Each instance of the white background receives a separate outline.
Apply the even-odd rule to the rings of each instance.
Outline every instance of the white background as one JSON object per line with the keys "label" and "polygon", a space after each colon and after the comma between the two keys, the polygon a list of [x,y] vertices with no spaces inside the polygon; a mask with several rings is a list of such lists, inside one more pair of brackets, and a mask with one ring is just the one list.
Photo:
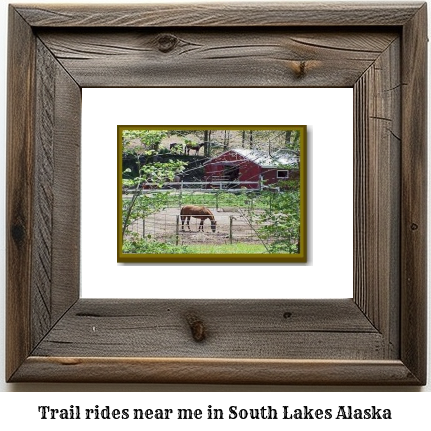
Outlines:
{"label": "white background", "polygon": [[[169,297],[173,298],[352,298],[353,232],[353,148],[353,89],[224,89],[216,88],[177,89],[159,88],[155,89],[83,89],[82,198],[82,297],[91,298]],[[117,125],[164,125],[287,125],[308,124],[308,264],[258,265],[217,265],[217,277],[211,264],[180,265],[130,264],[116,263],[116,221]],[[336,266],[337,271],[332,271],[328,280],[328,268]],[[198,100],[211,100],[204,108]],[[181,110],[174,102],[181,101]],[[197,283],[190,283],[191,277]]]}
{"label": "white background", "polygon": [[[311,408],[323,408],[349,404],[368,407],[372,405],[393,410],[394,419],[390,421],[297,421],[293,423],[282,421],[247,421],[245,425],[254,429],[273,428],[302,430],[319,429],[361,429],[365,426],[369,429],[392,429],[399,426],[416,429],[425,429],[430,422],[429,409],[431,402],[431,387],[429,383],[425,388],[335,387],[237,386],[212,386],[186,385],[178,386],[162,385],[62,384],[6,384],[0,379],[0,426],[4,429],[27,427],[50,429],[75,429],[79,427],[85,429],[119,429],[117,421],[78,421],[41,421],[37,412],[37,405],[50,405],[59,409],[80,404],[86,407],[110,405],[114,408],[158,407],[169,408],[205,408],[209,403],[215,407],[235,405],[248,408],[270,405],[277,407],[285,405],[296,407],[307,405]],[[7,1],[0,4],[0,172],[2,176],[0,182],[0,224],[4,227],[5,170],[6,43],[7,25]],[[140,429],[171,426],[192,428],[198,426],[208,428],[215,427],[220,428],[220,422],[189,421],[185,423],[173,422],[149,425],[140,421],[120,423],[121,429]],[[5,237],[3,227],[0,232],[0,279],[2,295],[0,297],[0,314],[4,316],[4,267],[5,258],[4,251]],[[0,321],[0,369],[4,369],[4,318]],[[225,420],[221,425],[226,428],[236,429],[242,422]],[[181,396],[172,391],[182,391]],[[13,3],[27,3],[17,0]],[[52,393],[48,391],[58,391],[62,393]],[[227,391],[220,395],[219,391]]]}

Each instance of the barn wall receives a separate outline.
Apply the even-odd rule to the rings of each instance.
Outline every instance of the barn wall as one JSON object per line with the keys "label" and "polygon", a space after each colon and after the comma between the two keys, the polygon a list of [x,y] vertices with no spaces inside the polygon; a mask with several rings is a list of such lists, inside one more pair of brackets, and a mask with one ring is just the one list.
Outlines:
{"label": "barn wall", "polygon": [[205,165],[205,181],[209,181],[211,180],[215,177],[217,177],[222,174],[222,165],[213,163]]}
{"label": "barn wall", "polygon": [[[265,184],[268,185],[275,184],[283,180],[277,178],[277,168],[262,168],[262,175],[264,180],[266,180]],[[288,189],[292,187],[299,187],[296,185],[299,178],[299,171],[295,170],[289,172],[289,180],[283,182],[282,189]],[[279,169],[283,170],[282,168]],[[276,185],[279,186],[281,185]]]}
{"label": "barn wall", "polygon": [[[261,174],[261,167],[258,165],[248,160],[241,164],[240,169],[239,180],[242,181],[259,181],[259,178]],[[248,188],[257,188],[257,186],[255,185],[249,184],[244,187]]]}
{"label": "barn wall", "polygon": [[[212,159],[205,167],[205,180],[210,181],[218,177],[223,175],[224,167],[222,162],[231,162],[234,164],[239,165],[240,170],[239,173],[239,181],[258,181],[261,170],[260,166],[245,158],[233,151],[230,151]],[[250,184],[245,186],[247,188],[258,188],[254,185]]]}
{"label": "barn wall", "polygon": [[267,185],[274,184],[278,182],[277,175],[277,169],[273,168],[262,168],[262,175],[264,180],[266,180],[265,184]]}
{"label": "barn wall", "polygon": [[213,177],[217,177],[223,175],[223,170],[224,170],[222,162],[227,162],[227,161],[241,164],[245,159],[238,154],[232,151],[226,153],[212,159],[211,158],[211,162],[205,165],[205,180],[208,181],[212,179]]}

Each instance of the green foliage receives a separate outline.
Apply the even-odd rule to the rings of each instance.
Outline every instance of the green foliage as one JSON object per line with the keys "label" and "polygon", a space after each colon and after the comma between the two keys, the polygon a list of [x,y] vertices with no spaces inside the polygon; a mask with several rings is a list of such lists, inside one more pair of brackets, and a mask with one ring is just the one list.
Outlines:
{"label": "green foliage", "polygon": [[270,206],[263,213],[256,216],[261,226],[258,230],[259,237],[268,243],[267,248],[270,253],[299,253],[300,207],[300,194],[299,189],[294,189],[285,191],[281,193],[269,193]]}
{"label": "green foliage", "polygon": [[[160,144],[163,138],[167,136],[168,131],[164,130],[124,130],[122,136],[123,150],[123,154],[130,154],[134,155],[139,154],[145,154],[149,150],[157,151]],[[133,145],[133,141],[138,141],[140,142],[140,146]]]}
{"label": "green foliage", "polygon": [[139,180],[142,185],[151,184],[152,187],[156,187],[161,188],[165,182],[169,182],[173,181],[176,174],[182,172],[187,164],[186,162],[169,160],[170,161],[164,163],[158,162],[150,163],[142,166],[140,170],[140,175]]}
{"label": "green foliage", "polygon": [[204,254],[267,254],[268,252],[262,244],[235,243],[236,244],[223,244],[219,245],[211,244],[195,245],[191,245],[187,246],[187,253]]}
{"label": "green foliage", "polygon": [[160,154],[167,154],[169,153],[173,155],[182,155],[183,153],[183,145],[180,143],[176,143],[178,144],[174,146],[168,150],[169,149],[164,149],[167,151],[160,151]]}
{"label": "green foliage", "polygon": [[[148,241],[144,239],[137,240],[130,228],[135,221],[146,217],[150,214],[165,207],[166,203],[166,193],[141,194],[142,187],[150,184],[152,188],[161,188],[165,182],[173,181],[175,175],[182,172],[188,163],[170,160],[164,163],[158,162],[149,162],[141,164],[141,156],[152,156],[156,154],[162,138],[166,135],[167,131],[153,130],[127,130],[123,132],[123,153],[136,158],[136,163],[138,167],[138,176],[134,178],[131,174],[131,169],[124,169],[122,182],[123,188],[135,190],[131,198],[123,198],[122,207],[122,225],[123,251],[127,253],[134,249],[148,249],[147,253],[156,253],[157,249],[164,250],[160,253],[167,253],[165,243],[159,243],[155,241]],[[138,137],[143,147],[132,146],[130,142]],[[149,147],[154,147],[151,149],[145,149]]]}
{"label": "green foliage", "polygon": [[195,130],[169,130],[168,133],[169,136],[172,136],[185,137],[191,134],[193,134],[199,136],[203,135],[203,131]]}
{"label": "green foliage", "polygon": [[159,193],[148,194],[138,195],[134,201],[133,205],[133,209],[130,214],[128,220],[126,220],[127,215],[132,199],[123,198],[123,209],[122,213],[123,219],[123,227],[125,224],[127,229],[137,220],[144,218],[155,212],[159,211],[165,208],[167,200],[168,193],[163,193],[159,192]]}
{"label": "green foliage", "polygon": [[140,191],[144,185],[151,184],[151,187],[157,188],[161,188],[165,182],[173,181],[175,174],[183,171],[187,163],[180,161],[170,161],[166,163],[151,163],[143,165],[140,169],[138,177],[132,179],[128,178],[123,178],[123,187],[128,188],[134,188],[135,191],[131,199],[123,199],[123,239],[130,226],[134,221],[145,217],[155,211],[162,208],[165,201],[165,197],[163,193],[159,193],[148,195],[141,195]]}
{"label": "green foliage", "polygon": [[164,242],[159,242],[153,239],[152,239],[150,235],[144,238],[140,238],[135,233],[134,235],[130,235],[127,239],[123,240],[123,253],[150,254],[171,254],[188,253],[187,247],[185,246],[176,245]]}
{"label": "green foliage", "polygon": [[184,141],[186,145],[187,146],[192,145],[192,146],[197,144],[197,141],[195,141],[188,139],[184,139]]}
{"label": "green foliage", "polygon": [[[267,196],[255,191],[241,191],[233,193],[221,191],[216,193],[182,193],[180,204],[183,205],[191,204],[196,205],[201,205],[214,208],[219,207],[233,207],[245,209],[252,207],[255,209],[263,209],[269,207],[269,200]],[[178,195],[168,195],[168,201],[166,206],[171,207],[176,207],[179,203],[179,199]]]}

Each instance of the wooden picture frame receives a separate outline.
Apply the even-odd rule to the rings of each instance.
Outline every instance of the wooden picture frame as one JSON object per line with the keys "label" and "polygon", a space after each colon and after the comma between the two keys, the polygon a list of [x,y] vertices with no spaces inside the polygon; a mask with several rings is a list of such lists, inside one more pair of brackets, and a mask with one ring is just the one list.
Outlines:
{"label": "wooden picture frame", "polygon": [[[66,382],[126,382],[413,385],[426,384],[426,201],[426,117],[426,76],[427,15],[425,3],[386,4],[350,3],[300,3],[161,5],[11,5],[9,14],[7,152],[7,301],[6,378],[8,382],[39,381]],[[354,298],[330,300],[93,300],[80,298],[80,252],[79,248],[81,87],[143,87],[147,86],[354,87]]]}
{"label": "wooden picture frame", "polygon": [[[167,126],[117,125],[117,261],[126,263],[149,262],[170,262],[205,263],[235,262],[258,263],[307,262],[307,183],[307,127],[303,125],[265,126],[193,126],[187,125]],[[250,147],[244,143],[231,146],[215,145],[210,141],[199,146],[194,159],[181,142],[175,142],[176,149],[172,152],[166,143],[171,138],[166,135],[158,145],[160,153],[143,156],[148,150],[136,136],[137,131],[189,131],[197,141],[196,133],[203,133],[205,128],[214,133],[223,130],[233,133],[240,130],[251,130],[255,133],[270,132],[286,149],[285,134],[288,130],[296,136],[295,152],[284,149],[280,150],[272,143],[272,154],[267,141],[260,143],[262,149]],[[139,168],[174,162],[184,163],[184,181],[179,175],[171,180],[165,179],[157,185],[139,174]],[[280,225],[289,218],[292,227],[281,229],[277,235],[265,228],[259,218],[265,215],[266,224],[274,226],[271,205],[279,208],[274,198],[284,196],[289,205],[283,215],[279,215],[277,220]],[[187,205],[204,206],[213,219],[181,216],[181,208]],[[235,179],[220,179],[220,171],[226,164],[226,158],[230,159],[229,166],[237,167]],[[277,173],[283,169],[289,169],[293,172],[292,179],[279,180]],[[123,138],[125,132],[132,132],[132,137],[125,145]],[[155,253],[153,249],[141,248],[143,242],[145,246],[161,248],[161,253]],[[128,162],[123,161],[123,148],[127,148]],[[205,145],[203,157],[197,157],[200,148]],[[154,204],[155,199],[164,202],[162,208]],[[271,250],[271,243],[275,243],[279,246]],[[125,250],[125,240],[131,249]],[[192,252],[197,245],[200,252]],[[175,136],[175,141],[181,141],[181,137]],[[141,207],[130,217],[136,207]]]}

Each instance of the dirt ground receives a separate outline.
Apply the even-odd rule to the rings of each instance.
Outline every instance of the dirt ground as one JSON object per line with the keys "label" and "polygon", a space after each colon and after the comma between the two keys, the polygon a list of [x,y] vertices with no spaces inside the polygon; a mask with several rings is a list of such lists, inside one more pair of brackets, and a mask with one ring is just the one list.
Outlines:
{"label": "dirt ground", "polygon": [[[227,244],[231,242],[261,243],[255,232],[258,226],[250,222],[245,212],[241,209],[230,207],[217,209],[213,208],[209,208],[213,213],[217,223],[216,228],[216,232],[212,232],[209,219],[204,221],[204,232],[198,230],[200,220],[193,218],[190,221],[190,231],[185,221],[183,230],[181,224],[181,219],[178,220],[178,227],[179,243],[186,245],[206,243],[207,244]],[[151,235],[151,237],[160,241],[175,240],[177,229],[177,217],[179,214],[179,208],[169,208],[149,216],[145,221],[145,229],[142,221],[138,222],[135,228],[138,232],[144,235]]]}

